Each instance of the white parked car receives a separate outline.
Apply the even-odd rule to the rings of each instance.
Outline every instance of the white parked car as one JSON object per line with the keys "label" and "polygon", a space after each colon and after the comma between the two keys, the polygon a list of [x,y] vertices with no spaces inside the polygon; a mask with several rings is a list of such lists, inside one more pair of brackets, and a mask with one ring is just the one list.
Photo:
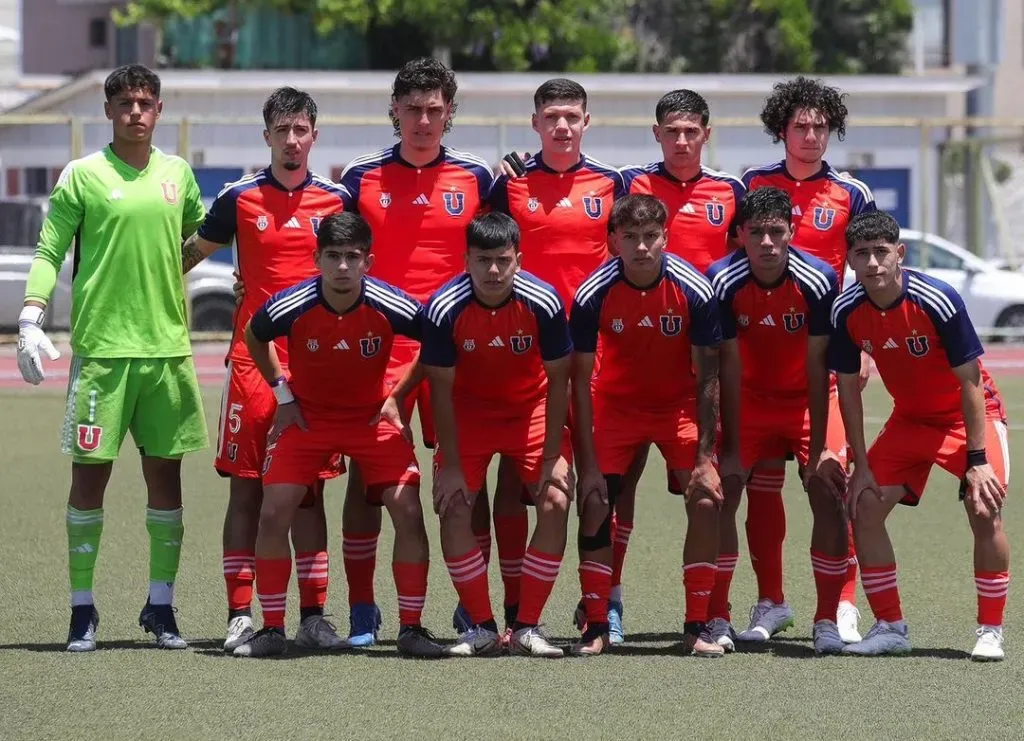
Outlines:
{"label": "white parked car", "polygon": [[[1018,340],[1024,339],[1024,272],[1000,269],[997,264],[981,258],[937,235],[903,228],[900,239],[907,245],[904,266],[921,271],[949,284],[961,294],[973,323],[982,336],[1006,337]],[[853,272],[847,268],[846,286],[854,281]]]}

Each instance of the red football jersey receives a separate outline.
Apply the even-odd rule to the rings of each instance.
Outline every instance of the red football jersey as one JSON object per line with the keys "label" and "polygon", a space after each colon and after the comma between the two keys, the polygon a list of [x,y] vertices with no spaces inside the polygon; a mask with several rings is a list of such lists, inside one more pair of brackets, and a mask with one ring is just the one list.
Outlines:
{"label": "red football jersey", "polygon": [[387,394],[384,381],[392,344],[396,334],[419,341],[422,316],[422,306],[402,291],[384,282],[368,277],[364,278],[360,298],[354,306],[343,314],[336,313],[323,299],[321,279],[318,275],[276,294],[253,315],[251,326],[254,337],[265,342],[286,336],[290,355],[290,387],[305,415],[366,414],[367,425]]}
{"label": "red football jersey", "polygon": [[726,255],[730,250],[730,234],[738,206],[745,194],[743,183],[733,176],[702,166],[700,174],[694,179],[682,182],[665,169],[664,162],[656,162],[645,166],[625,169],[623,175],[629,194],[651,194],[664,202],[668,210],[667,237],[667,250],[682,257],[701,272],[706,272],[712,263]]}
{"label": "red football jersey", "polygon": [[839,290],[837,277],[828,264],[790,247],[787,270],[777,285],[764,286],[755,281],[745,249],[739,250],[713,264],[707,273],[719,302],[723,339],[738,339],[741,367],[742,390],[772,399],[806,398],[808,390],[806,362],[809,336],[828,336],[831,330],[830,312]]}
{"label": "red football jersey", "polygon": [[613,201],[625,194],[624,182],[618,170],[584,155],[577,164],[565,172],[556,172],[546,165],[539,154],[526,161],[526,175],[512,179],[502,175],[495,182],[488,200],[492,208],[511,215],[520,227],[523,268],[555,287],[564,305],[569,306],[581,282],[608,258],[608,221]]}
{"label": "red football jersey", "polygon": [[402,288],[419,301],[425,301],[439,286],[464,270],[467,225],[481,210],[493,181],[491,169],[485,161],[471,154],[443,147],[437,159],[422,167],[417,167],[402,159],[397,145],[357,158],[350,163],[342,174],[341,183],[352,195],[352,206],[371,225],[375,261],[372,271],[373,276]]}
{"label": "red football jersey", "polygon": [[[316,245],[316,233],[323,218],[342,209],[349,195],[342,187],[311,172],[303,183],[293,191],[289,191],[274,178],[269,167],[228,185],[219,193],[199,230],[199,237],[218,244],[228,244],[234,240],[233,253],[235,267],[245,285],[245,295],[241,306],[236,313],[233,336],[228,355],[229,360],[249,360],[243,333],[245,326],[256,311],[270,296],[318,272],[312,260]],[[286,343],[277,342],[277,349],[281,363],[287,363]]]}
{"label": "red football jersey", "polygon": [[475,300],[470,276],[464,273],[443,286],[428,303],[425,312],[421,358],[425,365],[455,368],[453,399],[460,411],[476,415],[508,417],[530,411],[547,396],[547,378],[542,364],[567,356],[572,350],[564,308],[554,288],[522,270],[514,277],[512,297],[500,307],[489,307]]}
{"label": "red football jersey", "polygon": [[851,177],[843,177],[825,161],[817,174],[805,180],[798,180],[788,173],[784,161],[751,169],[744,173],[742,180],[748,192],[760,187],[771,186],[779,188],[789,193],[793,204],[793,222],[795,229],[792,245],[828,263],[836,273],[842,286],[847,252],[845,230],[850,220],[861,213],[877,210],[870,190],[864,183]]}
{"label": "red football jersey", "polygon": [[[948,284],[918,272],[903,269],[903,295],[895,305],[883,310],[873,305],[861,284],[855,284],[842,292],[833,307],[831,315],[833,331],[829,349],[832,368],[841,373],[857,373],[862,350],[872,356],[884,385],[894,400],[894,413],[910,420],[927,424],[948,425],[962,424],[961,383],[951,369],[983,355],[983,349],[960,295]],[[1002,401],[994,382],[982,366],[987,415],[993,419],[1005,419]]]}
{"label": "red football jersey", "polygon": [[661,277],[656,284],[641,290],[626,281],[620,258],[610,260],[584,281],[576,295],[570,318],[570,325],[574,347],[579,352],[595,353],[600,338],[602,360],[593,382],[593,392],[626,407],[658,411],[677,409],[696,398],[696,381],[692,369],[691,346],[715,346],[722,340],[718,304],[708,280],[692,266],[678,256],[664,253]]}

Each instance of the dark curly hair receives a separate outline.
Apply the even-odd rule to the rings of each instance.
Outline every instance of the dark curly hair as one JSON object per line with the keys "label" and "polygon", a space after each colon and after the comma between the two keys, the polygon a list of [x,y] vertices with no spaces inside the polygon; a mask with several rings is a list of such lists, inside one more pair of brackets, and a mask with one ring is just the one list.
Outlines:
{"label": "dark curly hair", "polygon": [[760,222],[775,219],[781,219],[789,223],[792,218],[792,204],[790,196],[785,190],[770,186],[757,188],[748,193],[739,206],[735,221],[739,227],[751,222]]}
{"label": "dark curly hair", "polygon": [[846,95],[837,88],[825,85],[821,80],[814,80],[801,75],[792,80],[774,84],[772,93],[766,100],[760,116],[765,132],[771,135],[775,144],[780,141],[790,120],[797,109],[814,109],[820,111],[827,121],[830,132],[835,132],[840,142],[845,138],[848,110],[844,102]]}
{"label": "dark curly hair", "polygon": [[[432,57],[420,57],[406,63],[398,72],[394,81],[392,91],[392,102],[416,90],[430,92],[440,89],[444,103],[451,105],[451,114],[445,125],[444,133],[449,133],[458,106],[454,100],[458,87],[454,72],[442,62]],[[389,106],[388,115],[392,122],[396,136],[400,136],[399,122]]]}
{"label": "dark curly hair", "polygon": [[873,211],[860,214],[850,221],[845,231],[845,236],[848,248],[852,249],[855,244],[860,241],[867,241],[884,240],[887,244],[896,245],[900,240],[900,226],[898,221],[889,213],[882,211]]}

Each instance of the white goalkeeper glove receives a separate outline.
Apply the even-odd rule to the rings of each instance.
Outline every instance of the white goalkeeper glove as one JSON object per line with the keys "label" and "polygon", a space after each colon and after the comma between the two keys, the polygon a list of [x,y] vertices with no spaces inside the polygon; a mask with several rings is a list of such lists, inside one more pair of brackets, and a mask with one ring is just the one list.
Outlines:
{"label": "white goalkeeper glove", "polygon": [[30,384],[39,385],[44,379],[44,375],[40,351],[44,352],[51,361],[59,359],[60,354],[40,326],[43,315],[43,309],[37,306],[25,306],[18,319],[19,335],[17,350],[17,364],[24,380]]}

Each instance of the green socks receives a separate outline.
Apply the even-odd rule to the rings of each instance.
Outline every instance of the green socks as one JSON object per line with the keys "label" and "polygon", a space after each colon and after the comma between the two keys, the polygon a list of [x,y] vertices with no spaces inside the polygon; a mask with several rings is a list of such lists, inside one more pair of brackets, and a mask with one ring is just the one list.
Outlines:
{"label": "green socks", "polygon": [[174,583],[178,572],[184,528],[182,520],[182,508],[174,510],[161,510],[147,509],[146,525],[150,538],[150,585],[149,600],[152,605],[167,605],[173,602]]}
{"label": "green socks", "polygon": [[69,575],[72,606],[94,604],[92,590],[95,566],[98,555],[104,517],[102,508],[82,511],[68,505],[66,512],[66,527],[68,539]]}

